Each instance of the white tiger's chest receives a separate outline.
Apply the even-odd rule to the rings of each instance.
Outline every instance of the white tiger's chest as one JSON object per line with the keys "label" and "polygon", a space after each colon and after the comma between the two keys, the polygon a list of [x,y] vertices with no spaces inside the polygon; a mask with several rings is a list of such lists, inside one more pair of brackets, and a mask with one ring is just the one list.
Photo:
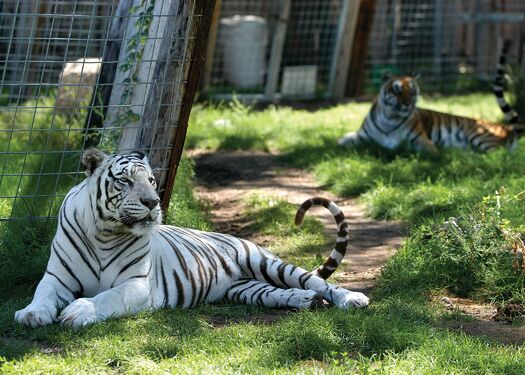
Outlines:
{"label": "white tiger's chest", "polygon": [[134,261],[143,254],[137,254],[129,256],[125,252],[118,259],[114,260],[110,263],[107,261],[101,260],[97,269],[98,277],[87,277],[83,278],[83,283],[84,289],[83,296],[88,297],[92,297],[106,290],[119,286],[131,278],[143,275],[147,276],[148,272],[151,268],[151,260],[149,256],[143,256],[139,261],[135,262]]}

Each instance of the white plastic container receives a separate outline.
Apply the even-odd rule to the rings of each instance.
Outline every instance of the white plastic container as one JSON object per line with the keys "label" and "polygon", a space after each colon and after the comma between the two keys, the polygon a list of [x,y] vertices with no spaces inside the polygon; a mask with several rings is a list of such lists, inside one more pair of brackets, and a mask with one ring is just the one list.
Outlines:
{"label": "white plastic container", "polygon": [[268,30],[267,21],[263,18],[251,15],[241,16],[237,15],[230,18],[223,18],[220,22],[222,31],[224,54],[224,70],[225,76],[228,82],[233,85],[240,88],[250,88],[262,85],[264,81],[264,77],[266,70],[266,52],[268,41]]}

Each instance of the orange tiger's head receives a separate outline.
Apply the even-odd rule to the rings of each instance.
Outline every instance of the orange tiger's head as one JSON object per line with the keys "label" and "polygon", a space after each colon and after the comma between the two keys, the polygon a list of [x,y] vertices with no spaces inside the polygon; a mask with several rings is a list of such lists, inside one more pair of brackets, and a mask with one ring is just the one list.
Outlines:
{"label": "orange tiger's head", "polygon": [[418,75],[406,76],[396,76],[386,73],[384,76],[384,82],[379,95],[379,103],[384,106],[394,113],[407,114],[415,108],[419,95],[419,87],[416,81]]}

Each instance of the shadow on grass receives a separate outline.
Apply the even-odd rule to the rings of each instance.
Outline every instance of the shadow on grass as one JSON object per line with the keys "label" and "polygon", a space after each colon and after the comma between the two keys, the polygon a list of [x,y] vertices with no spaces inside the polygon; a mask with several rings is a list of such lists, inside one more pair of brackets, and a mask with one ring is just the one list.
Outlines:
{"label": "shadow on grass", "polygon": [[[293,369],[314,360],[324,366],[344,369],[348,366],[387,366],[393,361],[411,361],[411,356],[431,359],[448,369],[464,370],[473,366],[497,373],[503,367],[513,366],[516,374],[525,368],[523,358],[498,355],[498,361],[493,361],[495,353],[503,350],[484,337],[476,340],[438,328],[435,313],[427,306],[425,296],[414,288],[410,293],[376,297],[368,309],[345,311],[334,308],[314,311],[288,312],[271,321],[264,320],[264,316],[277,311],[248,306],[218,305],[200,307],[193,310],[177,310],[165,309],[154,312],[145,312],[132,317],[117,319],[78,330],[67,329],[56,325],[35,329],[20,327],[11,321],[12,312],[24,301],[8,301],[1,304],[0,325],[0,351],[7,361],[17,360],[21,369],[36,356],[48,366],[61,364],[65,366],[87,366],[108,371],[136,371],[137,361],[148,360],[161,368],[171,363],[189,369],[197,365],[219,366],[227,371],[255,372],[265,370]],[[211,323],[216,321],[225,322],[217,326]]]}
{"label": "shadow on grass", "polygon": [[[333,309],[321,311],[288,313],[268,324],[263,318],[255,323],[246,320],[256,317],[262,317],[273,311],[250,306],[219,305],[202,307],[192,310],[178,310],[164,309],[154,312],[141,313],[133,317],[118,319],[76,330],[61,327],[57,324],[33,329],[22,327],[11,321],[15,308],[21,307],[20,301],[10,301],[2,302],[0,351],[5,359],[22,361],[31,356],[44,354],[52,356],[75,357],[81,352],[88,357],[92,356],[98,362],[102,361],[109,368],[119,367],[134,356],[144,356],[156,362],[169,358],[180,357],[180,361],[196,352],[204,353],[208,356],[234,354],[238,347],[248,345],[263,349],[264,356],[245,359],[265,368],[276,369],[282,366],[288,366],[309,358],[324,360],[342,352],[356,352],[368,357],[387,350],[399,351],[422,342],[427,334],[420,325],[430,318],[420,305],[384,302],[368,310],[349,312]],[[217,329],[208,323],[218,319],[228,323]]]}
{"label": "shadow on grass", "polygon": [[12,221],[2,223],[0,227],[0,255],[3,260],[0,264],[0,294],[5,296],[20,295],[21,291],[29,291],[41,277],[45,269],[49,254],[49,246],[56,230],[56,217],[64,195],[73,185],[78,165],[79,153],[73,154],[43,154],[31,159],[26,165],[25,171],[29,171],[28,176],[23,177],[11,213]]}

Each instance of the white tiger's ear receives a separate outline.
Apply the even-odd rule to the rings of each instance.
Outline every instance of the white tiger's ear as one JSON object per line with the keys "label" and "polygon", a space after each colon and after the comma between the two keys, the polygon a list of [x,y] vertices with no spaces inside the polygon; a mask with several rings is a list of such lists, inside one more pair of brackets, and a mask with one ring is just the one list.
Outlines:
{"label": "white tiger's ear", "polygon": [[138,151],[132,151],[130,154],[130,155],[142,160],[146,163],[149,164],[149,160],[147,156],[143,153]]}
{"label": "white tiger's ear", "polygon": [[420,74],[416,72],[412,72],[411,77],[415,79],[419,79],[420,78]]}
{"label": "white tiger's ear", "polygon": [[82,163],[86,169],[85,172],[88,177],[94,172],[96,168],[98,168],[107,157],[107,155],[101,151],[97,149],[93,148],[94,149],[89,149],[85,151],[82,157]]}

